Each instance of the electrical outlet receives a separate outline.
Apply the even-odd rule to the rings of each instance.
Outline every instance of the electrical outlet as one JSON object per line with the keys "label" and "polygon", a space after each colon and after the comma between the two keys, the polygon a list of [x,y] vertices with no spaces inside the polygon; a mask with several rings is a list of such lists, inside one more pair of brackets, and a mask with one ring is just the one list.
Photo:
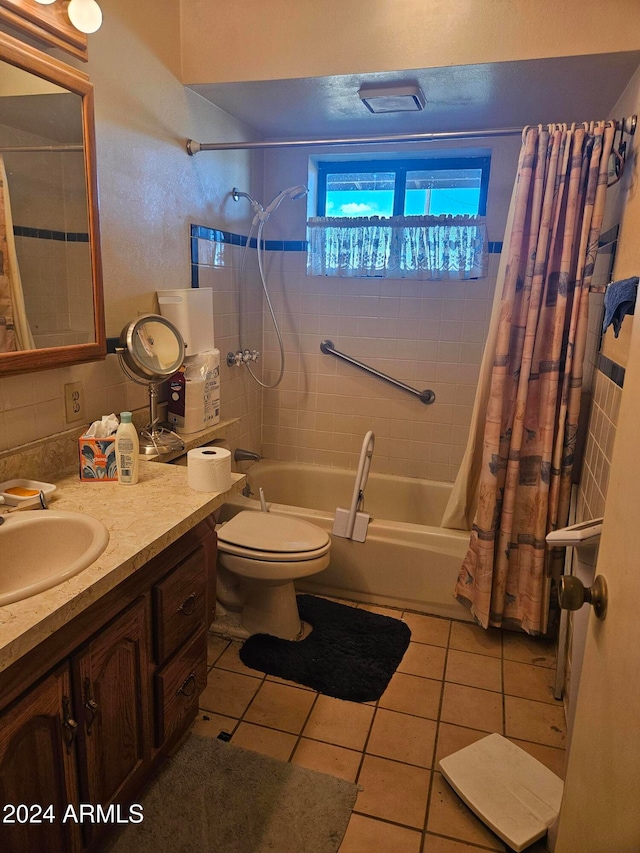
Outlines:
{"label": "electrical outlet", "polygon": [[84,419],[84,392],[82,382],[69,383],[64,385],[66,422],[71,423]]}

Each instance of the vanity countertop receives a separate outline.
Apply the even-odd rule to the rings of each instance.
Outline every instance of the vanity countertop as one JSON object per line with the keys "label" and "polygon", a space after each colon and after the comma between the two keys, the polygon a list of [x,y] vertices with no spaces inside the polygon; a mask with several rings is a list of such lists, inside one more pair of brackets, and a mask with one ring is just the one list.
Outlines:
{"label": "vanity countertop", "polygon": [[[35,596],[0,607],[0,671],[4,670],[109,591],[222,505],[228,493],[196,492],[187,485],[187,471],[185,467],[141,460],[139,482],[131,487],[109,482],[85,483],[79,481],[77,470],[56,478],[57,491],[50,498],[50,509],[84,513],[101,521],[109,530],[110,540],[103,554],[89,567],[68,580]],[[244,475],[233,473],[231,492],[239,490],[245,479]]]}

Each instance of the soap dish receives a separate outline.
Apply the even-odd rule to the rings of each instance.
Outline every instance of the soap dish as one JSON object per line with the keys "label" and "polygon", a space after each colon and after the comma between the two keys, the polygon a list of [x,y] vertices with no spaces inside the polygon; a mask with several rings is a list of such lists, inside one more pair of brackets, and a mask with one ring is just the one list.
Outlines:
{"label": "soap dish", "polygon": [[[32,500],[41,490],[47,499],[56,489],[56,485],[49,483],[27,479],[14,479],[0,484],[0,493],[7,505],[17,506],[24,501]],[[35,494],[29,494],[23,495],[10,492],[7,492],[8,489],[25,490],[29,492],[35,492]]]}

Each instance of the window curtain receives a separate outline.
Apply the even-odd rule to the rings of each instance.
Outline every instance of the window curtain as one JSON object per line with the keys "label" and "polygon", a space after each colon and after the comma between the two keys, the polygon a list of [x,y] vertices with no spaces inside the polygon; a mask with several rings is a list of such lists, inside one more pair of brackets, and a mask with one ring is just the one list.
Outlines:
{"label": "window curtain", "polygon": [[473,506],[470,542],[454,592],[483,627],[513,624],[532,634],[546,632],[553,565],[545,549],[545,534],[567,523],[588,322],[588,297],[605,205],[609,161],[614,134],[611,122],[579,127],[554,126],[525,129],[497,288],[502,296],[494,302],[493,333],[488,341],[479,388],[488,387],[488,393],[477,394],[472,435],[443,523],[452,528],[465,526],[461,495]]}
{"label": "window curtain", "polygon": [[432,280],[462,280],[485,277],[487,273],[488,254],[486,222],[484,217],[452,216],[404,216],[387,218],[338,218],[320,217],[308,219],[309,248],[307,258],[307,274],[321,276],[406,278]]}
{"label": "window curtain", "polygon": [[27,317],[21,280],[17,259],[7,177],[3,158],[0,153],[0,352],[9,352],[36,348]]}

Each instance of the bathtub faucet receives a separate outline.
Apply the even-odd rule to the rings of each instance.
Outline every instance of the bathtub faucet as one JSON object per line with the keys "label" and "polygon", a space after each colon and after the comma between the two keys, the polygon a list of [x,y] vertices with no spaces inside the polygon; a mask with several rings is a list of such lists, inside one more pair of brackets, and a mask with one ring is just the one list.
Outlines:
{"label": "bathtub faucet", "polygon": [[247,450],[239,448],[236,448],[234,452],[234,461],[237,463],[243,461],[260,461],[262,457],[257,453]]}

